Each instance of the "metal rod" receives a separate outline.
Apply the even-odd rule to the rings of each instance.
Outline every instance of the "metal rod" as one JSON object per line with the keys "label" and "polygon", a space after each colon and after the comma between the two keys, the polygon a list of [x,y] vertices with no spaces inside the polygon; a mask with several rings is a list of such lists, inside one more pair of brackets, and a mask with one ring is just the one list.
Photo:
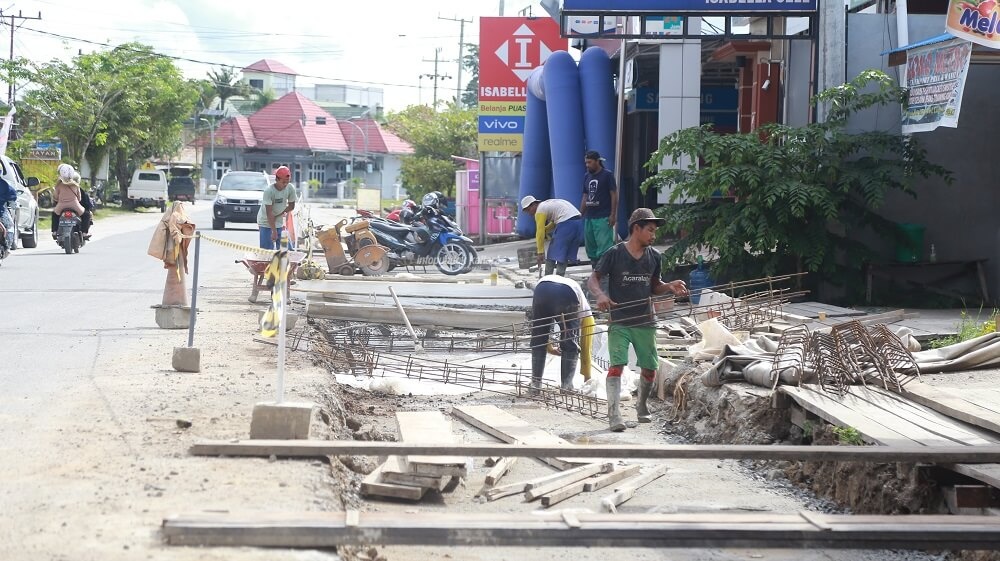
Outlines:
{"label": "metal rod", "polygon": [[194,254],[194,262],[192,283],[188,341],[188,348],[193,347],[194,336],[197,312],[197,300],[199,273],[200,251],[200,233],[196,231],[194,238],[195,249]]}
{"label": "metal rod", "polygon": [[388,286],[388,289],[395,303],[397,308],[400,313],[407,328],[416,346],[420,345],[418,338],[411,324],[401,303],[392,286]]}

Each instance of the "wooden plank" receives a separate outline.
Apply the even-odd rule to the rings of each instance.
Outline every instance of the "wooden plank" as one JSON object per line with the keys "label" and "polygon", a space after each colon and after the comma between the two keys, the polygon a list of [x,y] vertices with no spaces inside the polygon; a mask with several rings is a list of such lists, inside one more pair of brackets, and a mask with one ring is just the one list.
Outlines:
{"label": "wooden plank", "polygon": [[451,445],[372,441],[337,440],[199,440],[189,450],[195,456],[292,457],[308,458],[345,455],[383,456],[416,454],[425,455],[458,455],[481,457],[496,455],[524,457],[562,456],[574,458],[668,459],[709,459],[891,462],[926,463],[1000,463],[1000,445],[976,446],[923,446],[912,444],[907,446],[743,445],[684,445],[640,444],[547,446],[493,443],[467,443]]}
{"label": "wooden plank", "polygon": [[976,389],[951,389],[950,391],[962,399],[975,407],[989,411],[995,414],[1000,414],[1000,397],[996,393],[984,388],[978,388]]}
{"label": "wooden plank", "polygon": [[383,465],[382,482],[393,484],[423,487],[440,491],[444,490],[450,482],[452,478],[451,476],[435,476],[423,475],[412,473],[406,464],[405,459],[399,456],[389,456]]}
{"label": "wooden plank", "polygon": [[567,519],[562,512],[525,514],[423,513],[419,516],[396,513],[359,513],[354,524],[346,524],[347,516],[340,512],[302,512],[294,513],[220,513],[171,516],[164,519],[160,531],[169,545],[292,548],[331,548],[345,546],[393,545],[449,547],[608,547],[746,549],[751,548],[948,550],[994,550],[1000,548],[1000,517],[980,516],[937,516],[909,515],[888,516],[828,515],[817,517],[829,530],[819,528],[798,514],[635,514],[575,513]]}
{"label": "wooden plank", "polygon": [[[451,421],[438,411],[396,411],[397,425],[402,441],[406,443],[429,443],[454,444],[456,439],[453,433]],[[438,456],[409,455],[404,459],[411,472],[422,475],[466,477],[468,458],[454,455]]]}
{"label": "wooden plank", "polygon": [[916,403],[897,394],[875,386],[852,388],[852,394],[869,403],[893,411],[929,431],[963,445],[977,446],[1000,442],[996,436],[972,426],[960,422],[929,407]]}
{"label": "wooden plank", "polygon": [[594,479],[585,482],[584,491],[588,492],[592,492],[603,488],[635,475],[641,471],[641,466],[637,464],[618,469]]}
{"label": "wooden plank", "polygon": [[544,495],[562,488],[568,485],[590,477],[599,473],[608,473],[613,469],[613,465],[609,463],[603,464],[591,464],[577,468],[568,472],[562,477],[536,487],[526,489],[525,496],[526,500],[530,502]]}
{"label": "wooden plank", "polygon": [[946,464],[942,466],[958,473],[965,475],[992,486],[1000,489],[1000,464],[996,463],[986,464],[978,464],[956,463],[954,464]]}
{"label": "wooden plank", "polygon": [[416,501],[421,499],[426,492],[427,488],[387,483],[383,482],[381,478],[385,464],[382,464],[363,479],[361,486],[361,493],[365,495],[372,495]]}
{"label": "wooden plank", "polygon": [[615,488],[612,494],[602,498],[601,503],[602,509],[607,512],[616,513],[616,508],[633,497],[636,490],[663,476],[668,469],[668,466],[662,465],[655,467],[647,473],[625,481],[621,486]]}
{"label": "wooden plank", "polygon": [[910,446],[919,445],[914,440],[899,432],[890,429],[880,424],[871,422],[867,417],[858,413],[823,393],[810,389],[806,386],[779,386],[779,390],[793,398],[801,407],[830,423],[842,427],[855,427],[868,441],[888,446]]}
{"label": "wooden plank", "polygon": [[[850,393],[836,398],[844,405],[866,417],[873,423],[877,423],[887,428],[904,435],[921,445],[930,446],[946,446],[951,445],[962,446],[966,444],[954,440],[922,426],[920,419],[915,419],[896,409],[886,409],[868,402],[861,398],[853,387]],[[855,427],[859,432],[863,432],[861,427]]]}
{"label": "wooden plank", "polygon": [[359,281],[351,280],[337,281],[301,280],[291,287],[291,291],[314,295],[324,296],[330,294],[336,294],[366,296],[374,295],[389,297],[388,287],[392,286],[400,298],[418,297],[437,298],[488,298],[493,299],[532,298],[533,294],[532,290],[510,286],[498,286],[480,283],[472,284],[451,283],[445,287],[439,283],[417,282],[403,283],[396,287],[395,279],[384,278],[380,281]]}
{"label": "wooden plank", "polygon": [[[406,312],[412,325],[459,328],[464,329],[484,329],[495,328],[509,331],[511,325],[519,325],[525,322],[524,312],[493,310],[463,309],[459,312],[449,308],[409,307]],[[307,301],[306,312],[307,317],[361,321],[402,325],[402,319],[395,306],[365,306],[354,303],[339,303]]]}
{"label": "wooden plank", "polygon": [[[493,488],[494,489],[487,489],[483,492],[489,501],[508,496],[522,493],[530,489],[562,477],[564,476],[566,472],[557,472],[559,473],[550,474],[529,480]],[[580,468],[573,468],[574,470]]]}
{"label": "wooden plank", "polygon": [[495,485],[504,475],[506,475],[516,462],[518,458],[514,457],[508,457],[506,458],[501,458],[500,460],[493,468],[485,478],[485,483],[491,486]]}
{"label": "wooden plank", "polygon": [[541,496],[541,505],[547,508],[574,496],[578,495],[584,491],[586,483],[585,481],[579,481],[563,487],[562,488]]}
{"label": "wooden plank", "polygon": [[[532,445],[571,445],[568,441],[544,431],[492,405],[486,406],[457,406],[452,408],[451,414],[478,429],[504,442],[511,444],[520,443]],[[585,462],[560,458],[537,458],[559,470],[565,470]]]}

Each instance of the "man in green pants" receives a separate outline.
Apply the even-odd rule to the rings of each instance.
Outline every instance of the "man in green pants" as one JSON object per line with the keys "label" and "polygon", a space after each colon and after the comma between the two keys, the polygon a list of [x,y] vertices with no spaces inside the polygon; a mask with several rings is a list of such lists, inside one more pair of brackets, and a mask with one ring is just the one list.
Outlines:
{"label": "man in green pants", "polygon": [[585,161],[587,171],[584,178],[583,198],[579,210],[585,221],[585,245],[587,254],[592,264],[596,264],[603,254],[613,246],[615,241],[614,229],[616,222],[618,202],[618,195],[614,175],[603,166],[601,154],[594,150],[586,152]]}
{"label": "man in green pants", "polygon": [[[617,433],[626,429],[619,408],[622,369],[628,362],[629,344],[634,349],[641,375],[637,405],[638,422],[652,422],[646,404],[660,360],[656,350],[654,325],[650,297],[668,294],[685,295],[689,292],[684,282],[679,279],[665,284],[661,279],[661,254],[652,247],[658,226],[665,221],[661,218],[656,218],[649,208],[638,208],[629,217],[629,238],[606,252],[596,266],[588,282],[588,288],[597,299],[597,308],[602,311],[611,311],[611,320],[608,333],[609,361],[611,366],[606,379],[608,402],[609,428]],[[609,295],[601,289],[601,278],[608,276]]]}

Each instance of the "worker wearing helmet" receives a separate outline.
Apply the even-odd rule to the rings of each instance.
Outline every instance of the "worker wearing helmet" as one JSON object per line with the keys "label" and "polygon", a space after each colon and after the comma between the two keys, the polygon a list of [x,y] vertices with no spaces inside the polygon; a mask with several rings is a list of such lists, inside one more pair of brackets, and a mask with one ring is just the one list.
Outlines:
{"label": "worker wearing helmet", "polygon": [[280,166],[274,171],[275,183],[265,188],[258,216],[258,223],[260,231],[260,247],[266,249],[278,249],[279,242],[286,216],[294,210],[297,194],[294,186],[290,183],[291,175],[289,168],[285,166]]}

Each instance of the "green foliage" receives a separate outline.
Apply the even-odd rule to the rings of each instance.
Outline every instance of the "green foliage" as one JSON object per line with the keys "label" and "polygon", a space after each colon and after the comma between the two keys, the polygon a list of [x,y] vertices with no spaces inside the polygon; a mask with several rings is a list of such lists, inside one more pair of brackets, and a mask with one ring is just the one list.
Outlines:
{"label": "green foliage", "polygon": [[471,72],[471,77],[461,97],[461,104],[463,108],[473,110],[478,110],[479,69],[479,44],[465,44],[466,53],[463,58],[463,68]]}
{"label": "green foliage", "polygon": [[477,153],[476,143],[477,133],[475,111],[460,108],[452,103],[445,111],[437,112],[431,107],[420,105],[411,106],[401,112],[391,113],[387,116],[387,127],[412,145],[415,154],[402,158],[401,177],[403,184],[412,198],[437,190],[450,196],[454,195],[454,174],[458,167],[452,156],[476,157]]}
{"label": "green foliage", "polygon": [[982,311],[981,308],[975,319],[972,319],[965,310],[962,311],[960,321],[957,327],[957,334],[951,336],[935,339],[929,342],[928,348],[934,349],[952,345],[992,333],[997,332],[997,318],[1000,314],[1000,310],[994,309],[985,321],[979,321]]}
{"label": "green foliage", "polygon": [[859,446],[865,444],[859,431],[852,427],[838,427],[836,426],[831,429],[837,437],[840,444]]}
{"label": "green foliage", "polygon": [[252,103],[250,105],[250,110],[254,112],[258,111],[277,100],[277,94],[271,89],[264,90],[254,89],[251,94]]}
{"label": "green foliage", "polygon": [[249,86],[241,81],[235,68],[223,66],[207,72],[208,80],[215,89],[215,96],[219,99],[217,109],[224,110],[225,106],[227,100],[233,97],[250,95],[251,91]]}
{"label": "green foliage", "polygon": [[890,106],[905,100],[905,92],[886,74],[870,69],[844,85],[820,93],[814,101],[829,106],[828,121],[799,127],[770,123],[751,133],[726,135],[713,132],[709,126],[681,130],[663,139],[645,167],[655,173],[664,164],[680,168],[661,170],[642,184],[643,190],[670,188],[673,206],[660,211],[667,220],[668,231],[687,234],[664,254],[671,263],[701,246],[716,251],[719,259],[714,268],[722,277],[755,278],[793,271],[819,272],[834,283],[860,271],[861,263],[873,255],[870,249],[858,241],[857,234],[866,230],[892,237],[895,225],[876,213],[891,190],[916,195],[911,184],[919,177],[937,176],[950,183],[951,172],[930,162],[915,138],[879,131],[853,133],[845,130],[849,116],[875,106]]}

